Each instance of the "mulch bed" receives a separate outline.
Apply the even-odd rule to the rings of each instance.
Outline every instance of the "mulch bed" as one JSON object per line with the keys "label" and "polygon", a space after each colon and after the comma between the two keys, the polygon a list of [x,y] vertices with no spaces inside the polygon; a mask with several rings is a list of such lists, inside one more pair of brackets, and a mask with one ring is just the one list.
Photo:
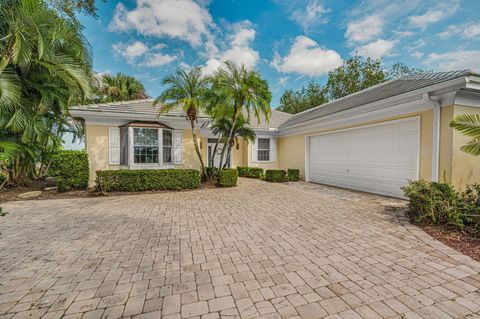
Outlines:
{"label": "mulch bed", "polygon": [[438,226],[433,226],[430,225],[426,226],[421,226],[422,230],[423,230],[431,236],[436,239],[448,246],[472,258],[477,261],[480,261],[480,238],[474,238],[464,233],[443,228]]}

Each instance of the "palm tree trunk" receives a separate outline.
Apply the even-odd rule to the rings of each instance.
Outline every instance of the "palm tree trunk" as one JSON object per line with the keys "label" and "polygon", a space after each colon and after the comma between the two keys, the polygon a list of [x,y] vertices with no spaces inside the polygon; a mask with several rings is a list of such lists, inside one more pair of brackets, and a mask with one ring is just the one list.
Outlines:
{"label": "palm tree trunk", "polygon": [[204,176],[206,175],[205,166],[202,158],[200,149],[198,143],[197,137],[195,131],[195,125],[194,121],[190,121],[191,125],[192,135],[196,153],[199,159],[201,167],[202,176]]}
{"label": "palm tree trunk", "polygon": [[[237,121],[238,116],[236,108],[235,107],[234,115],[232,120],[232,124],[229,130],[228,136],[226,140],[226,143],[230,143],[229,142],[233,137],[234,133],[234,129]],[[225,152],[227,149],[226,145],[225,145],[222,150],[219,166],[219,173],[221,169],[222,171],[223,169],[223,161],[225,153]]]}

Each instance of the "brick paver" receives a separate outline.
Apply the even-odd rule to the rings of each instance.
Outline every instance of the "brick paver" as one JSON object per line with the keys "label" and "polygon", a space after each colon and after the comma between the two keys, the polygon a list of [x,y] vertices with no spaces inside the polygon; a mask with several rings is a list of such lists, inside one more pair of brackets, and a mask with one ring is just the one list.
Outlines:
{"label": "brick paver", "polygon": [[410,318],[480,318],[480,264],[433,239],[416,227],[404,222],[392,208],[406,205],[402,201],[306,183],[272,184],[255,180],[241,179],[238,188],[145,194],[129,196],[11,202],[1,205],[11,214],[0,218],[0,318],[202,318]]}

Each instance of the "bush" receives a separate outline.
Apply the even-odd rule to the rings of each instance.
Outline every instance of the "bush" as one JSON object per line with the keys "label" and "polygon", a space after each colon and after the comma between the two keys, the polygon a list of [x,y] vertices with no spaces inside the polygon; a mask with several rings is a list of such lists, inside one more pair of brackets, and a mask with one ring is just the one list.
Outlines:
{"label": "bush", "polygon": [[256,167],[237,167],[238,172],[238,176],[241,177],[253,178],[260,179],[264,171],[262,168]]}
{"label": "bush", "polygon": [[265,180],[271,182],[284,182],[286,179],[286,171],[284,170],[266,170],[265,173]]}
{"label": "bush", "polygon": [[103,192],[114,191],[132,191],[159,190],[176,190],[198,188],[200,185],[200,171],[192,169],[164,169],[160,170],[113,170],[97,171],[96,184],[96,189]]}
{"label": "bush", "polygon": [[236,169],[225,169],[220,172],[219,179],[219,185],[223,187],[230,187],[237,186],[238,177],[238,173]]}
{"label": "bush", "polygon": [[299,181],[300,179],[300,170],[298,169],[288,169],[287,172],[287,177],[289,181]]}
{"label": "bush", "polygon": [[51,165],[49,169],[49,174],[57,178],[58,191],[67,191],[71,189],[83,189],[87,188],[89,176],[88,156],[85,151],[75,150],[63,150],[53,156]]}
{"label": "bush", "polygon": [[217,169],[216,167],[207,167],[205,168],[206,172],[208,178],[213,177],[214,173],[218,170]]}
{"label": "bush", "polygon": [[453,186],[447,183],[431,182],[421,180],[411,182],[410,181],[409,185],[403,188],[406,197],[410,199],[409,207],[410,209],[410,217],[420,224],[427,224],[442,225],[450,224],[463,229],[463,224],[458,207],[459,197]]}

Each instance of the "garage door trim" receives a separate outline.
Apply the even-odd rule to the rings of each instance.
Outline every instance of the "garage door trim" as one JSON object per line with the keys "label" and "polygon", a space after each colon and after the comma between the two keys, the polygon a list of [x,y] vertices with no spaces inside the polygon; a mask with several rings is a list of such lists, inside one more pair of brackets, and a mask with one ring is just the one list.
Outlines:
{"label": "garage door trim", "polygon": [[389,120],[368,124],[362,125],[358,125],[351,127],[341,129],[331,130],[325,132],[315,133],[305,135],[305,174],[305,181],[308,182],[310,181],[309,171],[310,169],[310,138],[316,136],[332,134],[348,131],[356,130],[361,128],[365,128],[378,126],[382,126],[386,125],[411,121],[415,120],[418,128],[418,147],[417,152],[416,175],[416,179],[419,179],[420,173],[421,132],[421,116],[419,115],[393,120]]}

